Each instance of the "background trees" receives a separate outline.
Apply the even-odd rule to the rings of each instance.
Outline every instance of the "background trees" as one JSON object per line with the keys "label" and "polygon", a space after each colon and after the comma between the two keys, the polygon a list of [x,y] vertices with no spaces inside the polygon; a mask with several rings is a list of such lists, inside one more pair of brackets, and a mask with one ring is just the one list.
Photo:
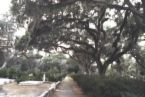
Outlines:
{"label": "background trees", "polygon": [[[13,4],[12,9],[13,14],[17,17],[18,22],[23,23],[27,22],[29,26],[28,29],[28,38],[27,43],[26,41],[27,46],[36,48],[40,50],[43,49],[48,52],[53,49],[61,49],[61,51],[66,52],[72,51],[74,55],[79,53],[82,56],[87,55],[90,59],[88,60],[96,62],[98,70],[100,75],[105,75],[108,66],[114,62],[118,62],[122,56],[132,50],[137,43],[139,36],[144,30],[144,15],[144,11],[145,7],[140,6],[144,4],[144,1],[140,2],[139,1],[135,2],[127,0],[122,1],[116,0],[106,0],[102,1],[94,0],[57,0],[55,1],[51,0],[45,1],[47,0],[37,0],[33,1],[29,0],[13,0],[12,3]],[[90,67],[90,62],[86,64]],[[143,10],[140,9],[143,8]]]}
{"label": "background trees", "polygon": [[40,67],[43,72],[48,72],[46,71],[52,70],[60,72],[63,70],[65,63],[66,65],[66,60],[67,60],[65,56],[61,53],[59,54],[60,53],[56,54],[58,53],[54,54],[50,54],[49,56],[45,56],[42,60],[42,63]]}
{"label": "background trees", "polygon": [[12,52],[13,54],[14,48],[14,33],[16,30],[15,19],[14,21],[10,15],[5,15],[0,21],[0,48],[1,56],[0,61],[1,59],[0,66],[3,66],[11,56]]}

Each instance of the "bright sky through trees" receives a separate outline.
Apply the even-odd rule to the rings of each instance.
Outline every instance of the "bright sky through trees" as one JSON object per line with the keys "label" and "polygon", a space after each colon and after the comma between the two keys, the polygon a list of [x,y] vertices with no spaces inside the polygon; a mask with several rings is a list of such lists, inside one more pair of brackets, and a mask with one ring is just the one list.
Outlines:
{"label": "bright sky through trees", "polygon": [[[11,0],[0,0],[0,18],[2,18],[4,14],[9,13],[11,4]],[[14,36],[23,36],[25,32],[25,28],[21,28],[19,29],[15,32]]]}
{"label": "bright sky through trees", "polygon": [[1,15],[7,13],[9,11],[10,7],[11,0],[0,0],[0,13]]}

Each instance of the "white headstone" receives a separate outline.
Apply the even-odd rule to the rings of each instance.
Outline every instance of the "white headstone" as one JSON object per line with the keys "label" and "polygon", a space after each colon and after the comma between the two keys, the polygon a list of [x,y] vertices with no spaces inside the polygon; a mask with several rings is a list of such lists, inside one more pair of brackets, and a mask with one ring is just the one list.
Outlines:
{"label": "white headstone", "polygon": [[47,81],[46,80],[46,74],[44,72],[43,77],[43,82]]}

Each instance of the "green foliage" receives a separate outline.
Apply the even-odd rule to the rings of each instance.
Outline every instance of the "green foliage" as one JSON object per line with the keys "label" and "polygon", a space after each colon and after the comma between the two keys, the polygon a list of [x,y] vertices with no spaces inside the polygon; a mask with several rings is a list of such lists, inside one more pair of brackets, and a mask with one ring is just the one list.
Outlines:
{"label": "green foliage", "polygon": [[28,32],[26,35],[22,36],[22,38],[21,39],[17,39],[15,42],[15,48],[19,50],[24,50],[26,46],[27,48],[28,44],[28,43],[30,36]]}
{"label": "green foliage", "polygon": [[[109,65],[118,60],[123,55],[127,53],[133,49],[131,48],[136,45],[140,32],[141,28],[138,24],[143,18],[136,19],[137,15],[133,12],[139,12],[140,8],[139,6],[138,10],[133,11],[128,8],[124,8],[124,5],[130,6],[133,2],[128,3],[128,2],[117,0],[103,0],[103,2],[94,0],[58,0],[58,3],[54,0],[20,0],[22,1],[16,0],[12,0],[12,9],[11,7],[12,12],[16,17],[20,23],[29,21],[28,24],[28,29],[29,35],[23,36],[19,43],[18,48],[20,47],[20,50],[29,49],[26,47],[31,47],[36,48],[40,50],[49,51],[60,48],[65,52],[69,51],[78,52],[80,53],[81,57],[77,58],[78,59],[82,58],[84,63],[88,59],[89,63],[95,62],[99,65],[98,68],[100,75],[104,75]],[[105,59],[105,62],[102,62],[101,59]],[[86,59],[84,55],[87,55],[88,58]],[[114,25],[110,25],[110,20],[111,22]],[[139,4],[143,2],[138,1]],[[130,8],[135,10],[136,8]],[[90,68],[87,65],[86,68]],[[112,3],[115,4],[116,5],[112,5]],[[136,15],[135,19],[131,19],[135,17]],[[94,27],[89,26],[93,25]]]}
{"label": "green foliage", "polygon": [[7,69],[8,76],[10,79],[14,79],[18,77],[20,73],[20,72],[13,68],[8,68],[10,69]]}
{"label": "green foliage", "polygon": [[16,80],[18,83],[22,81],[29,80],[28,73],[24,72],[23,72],[18,76],[17,76]]}
{"label": "green foliage", "polygon": [[69,60],[68,58],[66,64],[68,65],[67,72],[70,73],[78,73],[80,69],[79,68],[80,63],[79,63],[73,59],[69,58]]}
{"label": "green foliage", "polygon": [[0,77],[8,77],[8,74],[7,69],[1,69],[0,72]]}
{"label": "green foliage", "polygon": [[[23,55],[20,59],[20,57],[16,57],[9,61],[7,67],[7,68],[0,70],[0,77],[5,77],[13,79],[16,79],[17,82],[28,80],[35,80],[42,81],[42,79],[44,72],[46,73],[46,77],[47,81],[56,81],[60,80],[65,76],[66,72],[63,67],[62,59],[63,61],[65,58],[65,56],[61,54],[53,54],[53,55],[46,57],[42,60],[42,65],[33,65],[37,62],[36,61],[32,59],[34,58],[32,56],[30,57],[27,56],[27,58],[24,56]],[[36,55],[36,57],[41,57],[37,55]]]}
{"label": "green foliage", "polygon": [[[14,79],[16,79],[17,82],[19,82],[27,80],[33,80],[42,81],[42,78],[44,73],[38,70],[24,71],[26,72],[18,70],[17,70],[13,68],[8,68],[10,69],[4,68],[6,69],[1,69],[0,72],[0,77]],[[46,79],[49,81],[57,81],[62,80],[62,78],[67,74],[63,73],[62,73],[56,69],[50,69],[50,70],[46,72]]]}
{"label": "green foliage", "polygon": [[0,72],[0,77],[6,78],[15,79],[19,78],[22,74],[22,72],[13,68],[3,68],[5,69],[1,69]]}
{"label": "green foliage", "polygon": [[53,71],[50,71],[46,72],[46,78],[50,81],[54,81],[54,82],[62,80],[66,75],[65,73],[60,73],[62,72],[56,73],[53,72]]}
{"label": "green foliage", "polygon": [[73,66],[75,67],[69,67],[67,71],[69,72],[67,73],[78,73],[79,71],[79,67],[77,66]]}
{"label": "green foliage", "polygon": [[0,77],[8,78],[12,79],[16,79],[17,83],[18,82],[30,79],[29,75],[28,77],[29,73],[27,72],[22,72],[13,68],[3,68],[5,69],[1,69],[0,72]]}
{"label": "green foliage", "polygon": [[43,73],[39,71],[37,71],[33,70],[35,71],[23,72],[22,72],[20,76],[18,76],[17,80],[16,78],[17,82],[28,80],[33,80],[42,81],[42,79]]}
{"label": "green foliage", "polygon": [[61,62],[64,60],[66,60],[66,56],[65,58],[64,54],[60,53],[56,53],[54,54],[50,54],[50,55],[45,57],[42,61],[43,62],[41,68],[40,66],[41,71],[46,72],[46,76],[47,80],[52,81],[56,81],[60,80],[64,77],[66,73],[64,69],[65,68],[63,68],[65,63]]}
{"label": "green foliage", "polygon": [[66,75],[65,72],[60,71],[56,66],[55,68],[53,68],[49,69],[46,73],[46,78],[50,81],[57,81],[62,80],[62,78]]}
{"label": "green foliage", "polygon": [[4,53],[1,49],[0,51],[0,66],[2,66],[4,62],[5,59],[4,54]]}
{"label": "green foliage", "polygon": [[77,82],[83,90],[85,94],[86,93],[89,97],[143,97],[144,95],[144,89],[145,83],[143,81],[139,80],[132,79],[128,78],[126,78],[120,77],[122,78],[116,77],[102,77],[94,75],[74,75],[72,76],[75,81],[77,81]]}
{"label": "green foliage", "polygon": [[43,73],[39,71],[32,71],[30,72],[21,72],[21,73],[18,77],[17,75],[16,81],[18,82],[28,80],[33,80],[42,81],[42,79]]}

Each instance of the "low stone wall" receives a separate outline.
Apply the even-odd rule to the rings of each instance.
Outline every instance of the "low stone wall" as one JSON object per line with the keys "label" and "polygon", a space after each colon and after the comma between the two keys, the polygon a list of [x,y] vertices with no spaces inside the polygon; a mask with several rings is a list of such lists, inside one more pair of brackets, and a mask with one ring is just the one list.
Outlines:
{"label": "low stone wall", "polygon": [[46,91],[44,92],[39,96],[37,97],[52,97],[53,94],[56,89],[60,83],[60,81],[57,82],[52,84],[51,84],[50,88]]}

